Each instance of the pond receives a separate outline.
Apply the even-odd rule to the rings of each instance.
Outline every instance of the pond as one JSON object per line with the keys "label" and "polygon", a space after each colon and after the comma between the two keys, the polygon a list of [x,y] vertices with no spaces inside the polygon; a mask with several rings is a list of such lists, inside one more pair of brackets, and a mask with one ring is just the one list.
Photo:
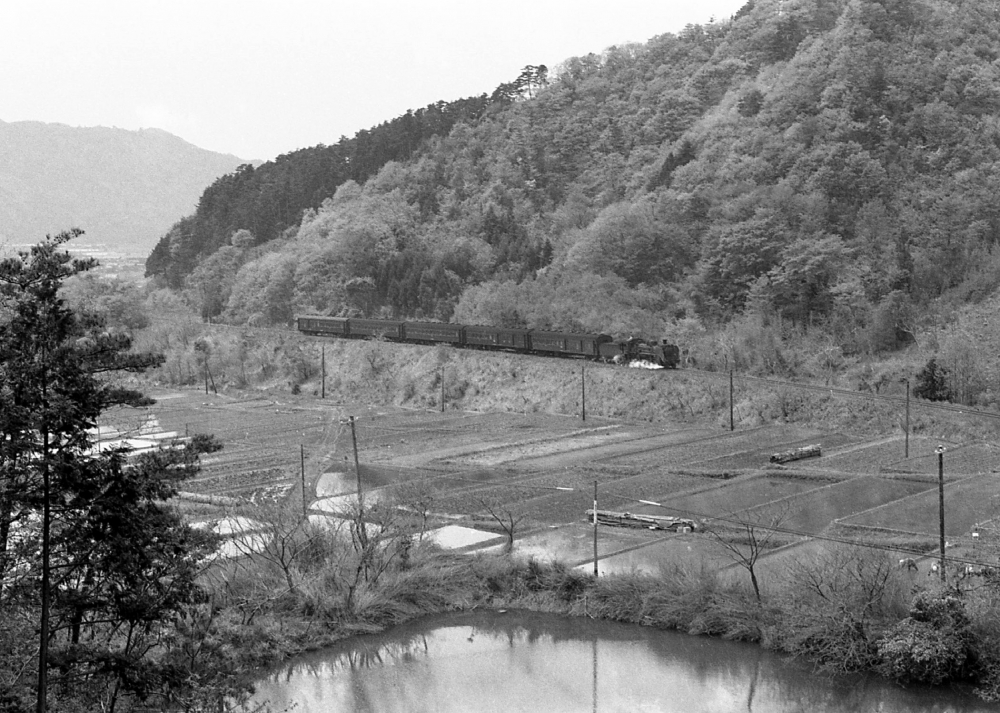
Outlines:
{"label": "pond", "polygon": [[327,649],[299,657],[259,681],[254,702],[268,701],[273,711],[361,713],[455,713],[473,711],[617,712],[752,713],[854,713],[861,710],[888,713],[983,713],[1000,709],[954,690],[920,687],[902,688],[872,676],[831,677],[818,675],[805,664],[789,660],[751,645],[630,625],[522,611],[449,614],[424,618],[381,634],[353,637]]}

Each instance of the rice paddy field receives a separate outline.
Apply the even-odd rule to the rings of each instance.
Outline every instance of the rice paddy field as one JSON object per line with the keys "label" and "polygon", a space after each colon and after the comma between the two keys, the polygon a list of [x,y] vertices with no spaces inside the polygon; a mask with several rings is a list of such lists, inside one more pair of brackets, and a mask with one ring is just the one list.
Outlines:
{"label": "rice paddy field", "polygon": [[902,437],[895,437],[824,455],[819,464],[825,468],[850,472],[876,475],[884,473],[937,474],[938,460],[935,449],[940,446],[945,446],[945,461],[949,472],[957,474],[976,474],[990,472],[1000,467],[1000,451],[995,445],[981,442],[961,444],[924,437],[910,437],[908,446],[909,457],[906,457],[906,445]]}
{"label": "rice paddy field", "polygon": [[734,480],[717,483],[700,479],[702,488],[689,493],[682,493],[670,499],[671,506],[682,512],[696,514],[701,517],[720,517],[748,511],[779,501],[783,501],[792,496],[812,490],[830,481],[824,478],[798,478],[764,472],[759,472],[740,477]]}
{"label": "rice paddy field", "polygon": [[614,459],[616,464],[641,466],[655,463],[668,464],[675,468],[703,468],[719,471],[730,469],[755,469],[767,466],[771,455],[777,452],[807,444],[835,442],[838,446],[852,441],[842,434],[830,434],[814,429],[791,425],[780,424],[773,426],[758,427],[741,431],[718,431],[714,434],[702,435],[660,448],[640,450]]}
{"label": "rice paddy field", "polygon": [[858,512],[898,502],[914,494],[926,491],[929,485],[925,482],[864,477],[859,477],[830,484],[761,506],[756,510],[780,515],[782,527],[810,534],[820,534],[834,521]]}
{"label": "rice paddy field", "polygon": [[[1000,511],[1000,476],[989,474],[958,479],[946,483],[944,491],[945,499],[945,532],[948,537],[958,537],[970,532],[977,523],[986,523],[995,518]],[[939,532],[939,495],[936,483],[928,482],[922,491],[908,497],[899,499],[840,520],[840,525],[870,527],[934,535]]]}
{"label": "rice paddy field", "polygon": [[[484,413],[344,405],[312,397],[264,398],[177,391],[158,394],[159,403],[141,412],[110,414],[104,429],[125,433],[142,423],[175,434],[212,433],[224,443],[224,450],[205,459],[202,472],[182,487],[188,493],[222,497],[228,509],[265,498],[302,497],[324,516],[335,517],[338,510],[323,499],[356,495],[359,485],[370,501],[405,503],[419,497],[428,509],[433,525],[458,524],[496,534],[500,530],[489,509],[516,519],[516,552],[541,558],[560,558],[575,566],[593,566],[592,531],[586,512],[594,505],[594,481],[600,510],[691,517],[702,527],[690,534],[600,526],[599,546],[601,571],[655,571],[681,563],[719,569],[731,563],[708,531],[749,519],[758,526],[777,521],[785,532],[776,545],[802,540],[794,549],[801,557],[812,537],[832,531],[883,536],[887,547],[901,538],[919,542],[935,533],[938,520],[936,439],[910,438],[910,458],[904,457],[902,440],[895,436],[873,438],[783,423],[732,431],[690,423],[662,424],[535,413]],[[978,523],[990,522],[1000,513],[997,449],[988,443],[945,443],[947,532],[950,537],[963,537]],[[813,444],[821,445],[823,456],[779,465],[769,463],[771,454]],[[207,505],[199,505],[196,512],[205,517]]]}

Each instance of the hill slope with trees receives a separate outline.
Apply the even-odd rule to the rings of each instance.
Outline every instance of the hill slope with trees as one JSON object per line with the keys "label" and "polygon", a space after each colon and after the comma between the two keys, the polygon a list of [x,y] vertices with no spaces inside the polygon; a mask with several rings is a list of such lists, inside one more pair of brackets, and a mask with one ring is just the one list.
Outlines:
{"label": "hill slope with trees", "polygon": [[440,102],[361,132],[351,139],[343,137],[333,146],[322,145],[285,154],[256,168],[248,164],[216,181],[202,195],[195,213],[177,223],[160,239],[147,262],[147,273],[164,277],[169,286],[179,287],[198,262],[228,244],[233,233],[240,230],[252,231],[253,243],[261,244],[274,240],[297,224],[304,210],[316,208],[346,181],[364,182],[389,161],[408,159],[426,138],[445,133],[458,121],[475,121],[491,101],[484,96],[450,102]]}
{"label": "hill slope with trees", "polygon": [[[751,318],[780,337],[794,332],[820,334],[849,353],[891,350],[911,342],[932,302],[966,303],[986,298],[1000,281],[994,249],[1000,236],[997,166],[1000,155],[1000,4],[937,0],[751,0],[732,19],[569,60],[549,73],[532,68],[446,130],[423,133],[411,152],[382,152],[384,166],[354,173],[321,170],[325,187],[296,194],[297,205],[266,231],[246,219],[220,220],[260,188],[248,175],[231,175],[207,191],[197,212],[166,235],[147,264],[148,272],[184,288],[205,317],[262,324],[287,322],[296,311],[388,315],[532,327],[674,334]],[[195,246],[181,240],[188,226],[216,221],[220,227]],[[322,147],[283,157],[285,163],[314,161],[333,149]],[[215,206],[215,196],[232,186],[233,198]],[[281,159],[254,172],[275,176]],[[361,136],[339,145],[359,147]]]}

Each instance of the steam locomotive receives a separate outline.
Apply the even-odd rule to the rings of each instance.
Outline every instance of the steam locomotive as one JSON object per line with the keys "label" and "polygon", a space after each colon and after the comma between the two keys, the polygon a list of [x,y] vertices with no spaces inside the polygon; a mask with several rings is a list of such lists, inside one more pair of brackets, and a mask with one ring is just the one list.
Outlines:
{"label": "steam locomotive", "polygon": [[651,342],[633,337],[617,340],[606,334],[571,333],[551,331],[431,322],[419,322],[310,315],[297,316],[297,327],[300,332],[315,336],[350,338],[382,338],[390,341],[420,344],[448,344],[456,347],[586,359],[621,364],[636,362],[647,362],[663,368],[677,368],[680,361],[680,352],[678,347],[663,340]]}

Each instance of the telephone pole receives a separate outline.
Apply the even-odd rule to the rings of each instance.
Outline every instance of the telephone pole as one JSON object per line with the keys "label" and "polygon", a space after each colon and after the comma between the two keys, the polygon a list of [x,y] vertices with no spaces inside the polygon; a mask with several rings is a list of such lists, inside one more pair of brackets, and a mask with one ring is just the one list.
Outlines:
{"label": "telephone pole", "polygon": [[306,518],[308,509],[307,504],[306,479],[305,476],[304,451],[304,444],[300,444],[300,472],[302,491],[302,503],[303,517]]}
{"label": "telephone pole", "polygon": [[349,416],[347,420],[351,428],[352,444],[356,475],[359,507],[363,507],[363,495],[358,453],[356,433],[355,422],[356,420],[354,416]]}
{"label": "telephone pole", "polygon": [[730,432],[734,431],[734,392],[733,371],[730,369],[729,376],[729,392],[730,414]]}
{"label": "telephone pole", "polygon": [[595,478],[594,485],[593,512],[593,540],[594,562],[594,574],[595,578],[599,576],[598,543],[598,482]]}
{"label": "telephone pole", "polygon": [[935,451],[938,457],[939,495],[939,540],[940,562],[940,577],[942,581],[946,581],[945,564],[945,551],[946,547],[945,534],[944,498],[943,457],[946,448],[942,445],[938,445]]}
{"label": "telephone pole", "polygon": [[910,383],[909,379],[905,379],[906,387],[906,398],[905,421],[905,436],[904,457],[908,459],[909,455],[909,443],[910,421]]}

